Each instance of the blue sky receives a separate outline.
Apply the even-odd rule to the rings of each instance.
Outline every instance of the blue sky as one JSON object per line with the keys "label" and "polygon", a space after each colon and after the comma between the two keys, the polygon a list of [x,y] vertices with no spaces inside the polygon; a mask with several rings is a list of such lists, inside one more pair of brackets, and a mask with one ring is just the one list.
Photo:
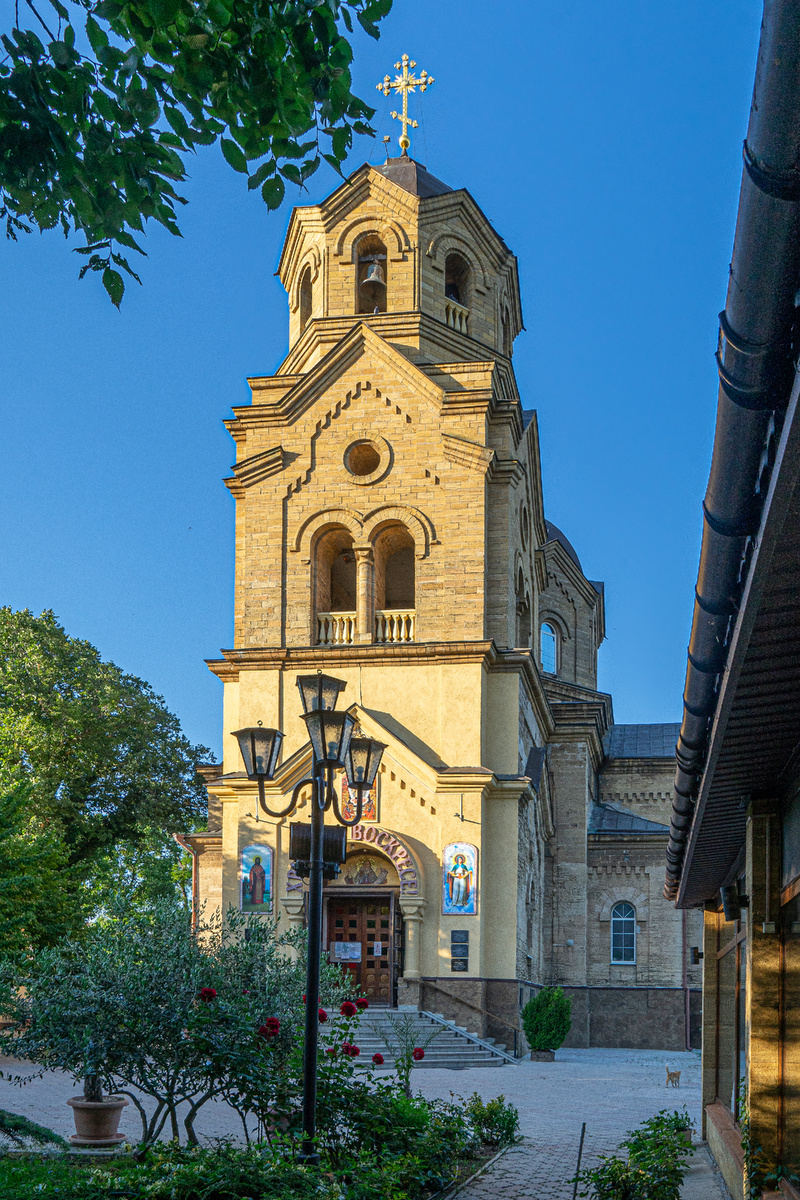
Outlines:
{"label": "blue sky", "polygon": [[[410,153],[451,186],[468,188],[519,259],[526,332],[516,342],[514,364],[524,406],[539,410],[547,516],[568,533],[589,576],[606,583],[607,641],[601,652],[600,687],[613,693],[617,722],[678,721],[716,401],[716,322],[724,301],[761,13],[757,0],[676,0],[670,6],[633,0],[493,0],[397,0],[378,43],[356,35],[356,91],[377,105],[378,139],[359,142],[349,164],[383,160],[381,135],[398,131],[374,85],[405,51],[437,79],[413,112],[421,122]],[[221,743],[221,687],[202,662],[232,642],[233,502],[221,482],[235,456],[222,420],[249,396],[245,376],[273,372],[288,346],[286,298],[274,274],[291,204],[317,202],[337,185],[334,173],[323,166],[302,198],[291,188],[283,209],[271,215],[214,148],[192,160],[180,241],[158,230],[148,237],[142,289],[133,284],[117,314],[94,280],[77,281],[79,261],[59,234],[33,235],[0,248],[0,411],[0,604],[55,611],[70,634],[90,639],[106,657],[152,683],[179,716],[188,735],[218,751]]]}

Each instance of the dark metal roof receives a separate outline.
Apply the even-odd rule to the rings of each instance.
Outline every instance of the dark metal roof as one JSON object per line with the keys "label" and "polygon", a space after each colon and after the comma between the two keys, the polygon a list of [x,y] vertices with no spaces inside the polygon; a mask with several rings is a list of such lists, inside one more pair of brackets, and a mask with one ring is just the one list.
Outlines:
{"label": "dark metal roof", "polygon": [[525,431],[531,423],[536,414],[536,410],[526,410],[522,409],[521,413],[522,419],[523,431]]}
{"label": "dark metal roof", "polygon": [[546,755],[546,749],[534,746],[530,751],[528,755],[523,774],[531,779],[531,785],[534,791],[538,793],[541,781]]}
{"label": "dark metal roof", "polygon": [[546,519],[545,523],[547,535],[549,541],[559,541],[569,556],[578,568],[582,571],[581,564],[575,549],[560,529],[551,522]]}
{"label": "dark metal roof", "polygon": [[667,723],[665,724],[616,724],[611,726],[604,741],[604,747],[608,759],[644,758],[649,759],[660,758],[673,759],[677,740],[680,730],[680,723]]}
{"label": "dark metal roof", "polygon": [[388,158],[385,164],[374,168],[384,176],[411,194],[423,199],[448,193],[454,190],[429,173],[424,166],[407,156],[407,154],[397,158]]}
{"label": "dark metal roof", "polygon": [[588,834],[662,835],[667,837],[670,827],[641,817],[618,805],[610,803],[601,803],[592,805],[588,828]]}

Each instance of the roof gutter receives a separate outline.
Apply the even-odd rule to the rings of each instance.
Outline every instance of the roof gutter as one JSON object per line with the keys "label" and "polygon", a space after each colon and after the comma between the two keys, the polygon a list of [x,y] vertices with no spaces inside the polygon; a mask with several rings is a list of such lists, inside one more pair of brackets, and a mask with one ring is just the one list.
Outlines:
{"label": "roof gutter", "polygon": [[718,408],[710,477],[703,505],[704,523],[684,697],[684,714],[676,752],[677,764],[664,893],[669,900],[677,898],[719,687],[772,465],[770,453],[790,395],[793,376],[792,337],[800,269],[800,0],[766,0],[744,157],[744,166],[726,306],[720,317]]}

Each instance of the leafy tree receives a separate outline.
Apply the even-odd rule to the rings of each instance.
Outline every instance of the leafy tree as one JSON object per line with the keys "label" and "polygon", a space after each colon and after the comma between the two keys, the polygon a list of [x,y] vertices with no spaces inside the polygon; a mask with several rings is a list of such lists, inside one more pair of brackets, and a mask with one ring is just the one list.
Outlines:
{"label": "leafy tree", "polygon": [[562,987],[548,987],[542,989],[526,1003],[522,1011],[522,1020],[524,1032],[532,1051],[539,1050],[554,1050],[561,1046],[571,1027],[571,999],[564,994]]}
{"label": "leafy tree", "polygon": [[55,830],[28,814],[29,790],[21,786],[0,795],[0,941],[4,954],[12,956],[53,943],[81,918],[82,909],[79,882],[68,866],[66,850]]}
{"label": "leafy tree", "polygon": [[69,637],[50,610],[36,617],[28,610],[16,612],[0,608],[0,789],[28,784],[30,814],[62,837],[70,865],[89,869],[108,848],[120,842],[145,846],[154,828],[164,831],[165,840],[173,830],[191,828],[206,815],[206,792],[196,768],[211,752],[186,740],[178,721],[148,684],[103,661],[89,642]]}
{"label": "leafy tree", "polygon": [[86,883],[87,901],[92,911],[99,915],[113,903],[114,897],[124,897],[128,906],[143,909],[151,908],[161,900],[177,900],[188,914],[191,907],[191,863],[189,855],[177,844],[169,832],[154,826],[142,826],[136,841],[127,840],[114,843],[98,853]]}
{"label": "leafy tree", "polygon": [[35,226],[83,234],[87,243],[77,251],[87,258],[80,275],[97,270],[113,303],[118,307],[125,291],[121,270],[138,280],[124,253],[145,253],[138,239],[149,219],[179,236],[175,207],[185,202],[173,185],[186,179],[186,154],[218,141],[225,159],[274,210],[282,202],[286,181],[302,186],[324,158],[339,172],[356,133],[373,133],[368,122],[375,111],[351,93],[351,48],[342,29],[352,33],[354,15],[369,35],[378,38],[377,22],[389,12],[392,0],[36,0],[16,0],[9,30],[0,37],[6,55],[0,62],[0,216],[11,239]]}

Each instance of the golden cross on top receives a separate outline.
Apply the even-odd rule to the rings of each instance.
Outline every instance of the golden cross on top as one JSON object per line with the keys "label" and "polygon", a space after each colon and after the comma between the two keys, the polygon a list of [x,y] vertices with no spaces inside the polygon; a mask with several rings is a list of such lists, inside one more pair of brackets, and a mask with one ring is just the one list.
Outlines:
{"label": "golden cross on top", "polygon": [[408,135],[408,128],[418,128],[418,121],[408,118],[408,93],[414,91],[418,87],[422,93],[435,82],[433,77],[428,75],[427,70],[422,70],[418,78],[408,70],[413,71],[417,64],[404,53],[401,62],[395,63],[395,69],[403,73],[396,76],[394,80],[387,74],[377,87],[385,96],[389,95],[391,90],[402,94],[402,113],[392,111],[391,118],[401,120],[402,132],[399,142],[402,152],[406,153],[411,144]]}

